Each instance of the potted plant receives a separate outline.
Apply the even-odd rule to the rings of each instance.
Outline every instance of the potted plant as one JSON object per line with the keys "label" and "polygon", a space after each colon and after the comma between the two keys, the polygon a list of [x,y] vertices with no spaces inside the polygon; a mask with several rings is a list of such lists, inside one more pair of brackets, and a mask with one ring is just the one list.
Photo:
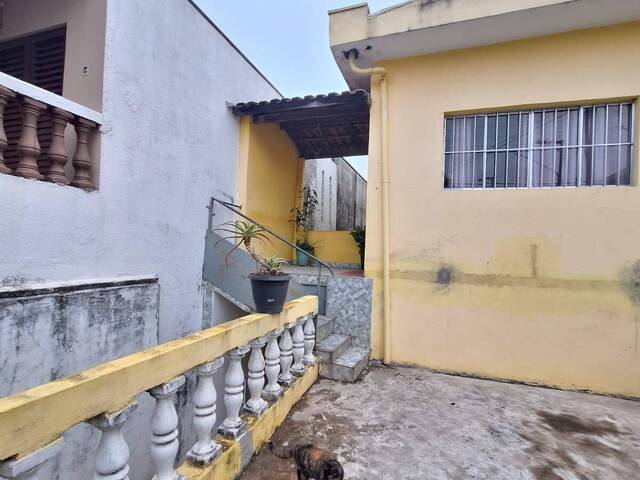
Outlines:
{"label": "potted plant", "polygon": [[[317,245],[309,241],[309,233],[313,227],[313,216],[319,203],[317,199],[317,193],[310,186],[305,186],[302,190],[300,194],[302,198],[301,207],[294,207],[291,211],[291,217],[290,221],[295,224],[296,236],[296,246],[309,254],[313,255]],[[296,252],[295,264],[301,266],[309,264],[309,256],[297,250]]]}
{"label": "potted plant", "polygon": [[283,269],[287,263],[285,259],[274,257],[264,257],[256,252],[251,242],[256,240],[272,242],[267,235],[267,230],[259,225],[244,221],[226,222],[216,229],[229,233],[225,238],[237,242],[229,252],[225,260],[228,261],[229,255],[243,244],[246,250],[256,263],[256,272],[249,275],[256,311],[260,313],[281,313],[286,300],[290,278]]}
{"label": "potted plant", "polygon": [[365,253],[365,247],[366,227],[356,226],[350,233],[356,244],[358,248],[360,257],[361,268],[364,269]]}

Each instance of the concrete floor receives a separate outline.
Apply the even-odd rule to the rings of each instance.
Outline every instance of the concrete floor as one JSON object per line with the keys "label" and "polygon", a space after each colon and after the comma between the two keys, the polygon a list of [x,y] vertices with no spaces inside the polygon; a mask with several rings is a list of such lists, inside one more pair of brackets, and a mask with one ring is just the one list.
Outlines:
{"label": "concrete floor", "polygon": [[[296,406],[272,439],[276,446],[313,442],[334,452],[345,467],[345,479],[392,480],[443,480],[472,479],[501,480],[640,480],[640,402],[607,397],[437,374],[418,368],[371,366],[358,384],[343,384],[323,379],[313,386]],[[243,475],[242,480],[296,480],[295,470],[289,462],[277,458],[264,449],[253,460]]]}

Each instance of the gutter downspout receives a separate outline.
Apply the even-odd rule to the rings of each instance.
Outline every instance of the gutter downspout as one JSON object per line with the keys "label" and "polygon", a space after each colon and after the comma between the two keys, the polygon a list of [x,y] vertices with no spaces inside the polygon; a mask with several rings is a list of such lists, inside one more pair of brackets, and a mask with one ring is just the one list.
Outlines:
{"label": "gutter downspout", "polygon": [[383,267],[383,345],[384,349],[383,360],[384,364],[389,364],[391,360],[391,325],[390,302],[390,238],[389,219],[390,215],[389,198],[389,191],[388,126],[388,88],[387,71],[385,67],[362,68],[355,63],[358,55],[357,48],[344,53],[348,59],[351,70],[358,75],[369,76],[380,75],[381,103],[381,161],[382,165],[381,184],[382,193]]}

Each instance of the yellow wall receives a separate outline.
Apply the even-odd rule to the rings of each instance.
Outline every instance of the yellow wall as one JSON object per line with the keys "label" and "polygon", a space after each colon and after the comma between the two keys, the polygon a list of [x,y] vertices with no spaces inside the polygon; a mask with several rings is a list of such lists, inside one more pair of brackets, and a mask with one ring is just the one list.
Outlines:
{"label": "yellow wall", "polygon": [[[295,204],[302,176],[303,160],[298,157],[297,150],[284,131],[279,128],[277,124],[253,124],[250,117],[243,117],[241,121],[240,136],[239,169],[237,201],[242,205],[244,213],[293,242],[294,238],[294,224],[289,222],[290,212]],[[257,250],[268,255],[273,255],[290,260],[292,256],[292,248],[274,238],[272,243],[257,243]]]}
{"label": "yellow wall", "polygon": [[[640,397],[640,267],[633,282],[633,267],[640,264],[640,200],[636,144],[633,186],[621,187],[444,191],[443,186],[443,115],[454,112],[637,97],[640,93],[640,22],[510,43],[386,62],[389,78],[391,305],[391,355],[394,362],[421,365],[441,370]],[[367,213],[367,275],[375,278],[372,334],[374,357],[381,358],[383,344],[381,279],[380,100],[377,82],[373,82]],[[454,274],[450,284],[437,283],[437,272],[445,266]]]}
{"label": "yellow wall", "polygon": [[310,242],[318,244],[315,251],[314,255],[324,262],[330,263],[353,264],[360,265],[360,259],[359,252],[355,242],[348,231],[313,231],[309,233]]}

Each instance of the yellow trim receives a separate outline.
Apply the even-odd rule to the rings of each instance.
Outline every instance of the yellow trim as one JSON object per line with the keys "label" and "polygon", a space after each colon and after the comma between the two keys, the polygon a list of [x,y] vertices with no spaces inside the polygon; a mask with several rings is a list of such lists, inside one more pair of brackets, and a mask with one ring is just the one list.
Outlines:
{"label": "yellow trim", "polygon": [[[247,434],[251,436],[252,453],[257,452],[283,422],[291,409],[301,398],[310,387],[314,384],[318,377],[318,366],[314,365],[308,368],[304,375],[295,381],[291,387],[285,390],[282,397],[268,408],[264,414],[257,418],[253,417],[247,417]],[[223,452],[210,466],[198,467],[188,463],[183,464],[178,470],[178,474],[184,476],[186,480],[229,480],[237,478],[241,474],[242,468],[241,458],[247,453],[240,451],[245,442],[231,441],[219,435],[215,441],[223,446]]]}
{"label": "yellow trim", "polygon": [[233,348],[246,344],[250,341],[308,314],[317,312],[318,301],[316,296],[305,296],[288,303],[281,314],[252,314],[165,344],[103,364],[72,376],[34,388],[0,400],[0,460],[31,450],[51,441],[73,426],[104,412],[117,411],[139,394],[201,364],[219,357]]}

